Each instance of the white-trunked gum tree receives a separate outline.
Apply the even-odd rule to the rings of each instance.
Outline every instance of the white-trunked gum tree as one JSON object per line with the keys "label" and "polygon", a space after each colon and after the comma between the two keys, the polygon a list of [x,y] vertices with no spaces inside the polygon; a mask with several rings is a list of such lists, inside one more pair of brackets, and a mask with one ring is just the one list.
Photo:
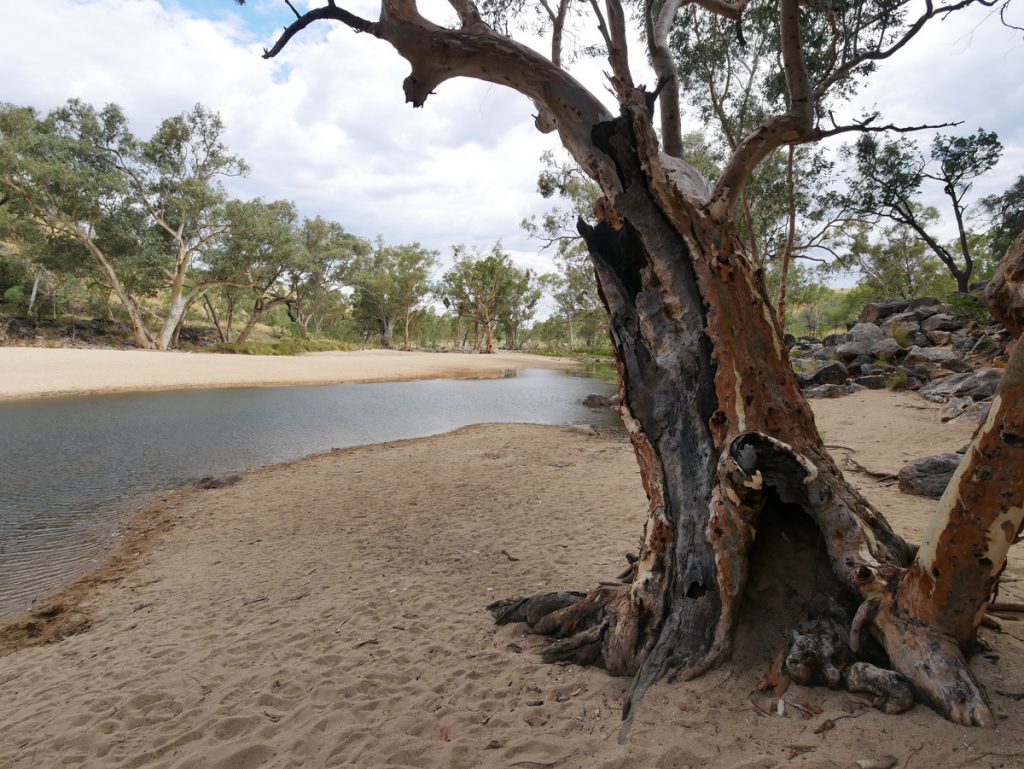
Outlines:
{"label": "white-trunked gum tree", "polygon": [[[897,535],[881,512],[852,487],[827,452],[788,362],[782,329],[733,223],[737,202],[755,167],[774,152],[836,134],[886,130],[877,116],[842,124],[827,109],[828,98],[894,55],[929,24],[984,0],[912,3],[901,0],[692,0],[701,12],[734,20],[740,41],[747,21],[771,27],[778,41],[777,70],[768,74],[779,90],[781,107],[739,141],[717,179],[707,180],[682,157],[679,92],[669,37],[689,33],[679,25],[681,0],[645,0],[628,10],[639,14],[655,76],[650,90],[635,80],[627,59],[627,11],[619,0],[538,0],[552,36],[548,57],[497,31],[502,17],[521,12],[522,0],[480,8],[470,0],[449,0],[459,22],[448,28],[424,17],[414,0],[382,0],[377,19],[364,19],[329,1],[295,18],[265,56],[274,57],[300,32],[317,21],[334,21],[390,44],[412,67],[403,84],[406,101],[419,108],[449,78],[468,77],[508,86],[534,102],[538,130],[557,133],[563,145],[601,189],[595,224],[579,221],[609,320],[622,397],[621,413],[639,464],[650,507],[638,555],[620,578],[585,592],[562,592],[500,601],[490,607],[499,622],[520,621],[555,639],[546,649],[545,659],[603,666],[613,675],[634,677],[623,715],[627,718],[650,684],[669,674],[685,679],[703,674],[729,657],[756,537],[770,515],[800,517],[817,528],[832,579],[820,615],[786,657],[792,678],[869,692],[879,708],[898,713],[919,699],[956,723],[992,727],[993,714],[965,659],[1024,518],[1024,356],[1019,344],[986,421],[981,425],[919,548]],[[617,111],[611,111],[565,69],[561,47],[567,19],[587,14],[600,34]]]}

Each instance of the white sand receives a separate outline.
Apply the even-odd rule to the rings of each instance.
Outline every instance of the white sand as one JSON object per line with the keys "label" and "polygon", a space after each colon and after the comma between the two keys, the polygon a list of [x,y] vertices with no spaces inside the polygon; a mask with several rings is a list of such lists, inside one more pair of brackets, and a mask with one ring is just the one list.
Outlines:
{"label": "white sand", "polygon": [[110,392],[265,385],[309,385],[455,377],[494,376],[512,368],[552,368],[573,365],[569,360],[507,352],[493,354],[406,352],[387,350],[313,353],[297,356],[263,356],[123,350],[17,347],[0,347],[0,399]]}

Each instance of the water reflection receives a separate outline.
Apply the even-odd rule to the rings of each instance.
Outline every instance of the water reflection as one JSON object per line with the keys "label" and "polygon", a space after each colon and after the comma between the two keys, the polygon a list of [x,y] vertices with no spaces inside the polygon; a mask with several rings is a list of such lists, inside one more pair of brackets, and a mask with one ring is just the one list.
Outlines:
{"label": "water reflection", "polygon": [[0,404],[0,616],[24,607],[32,597],[51,591],[101,557],[123,516],[160,491],[207,476],[284,461],[335,448],[430,435],[481,422],[527,422],[547,424],[586,422],[611,426],[618,422],[612,412],[587,410],[580,401],[589,392],[610,394],[614,387],[592,376],[568,376],[553,370],[513,370],[496,380],[437,380],[311,387],[222,389],[91,396]]}

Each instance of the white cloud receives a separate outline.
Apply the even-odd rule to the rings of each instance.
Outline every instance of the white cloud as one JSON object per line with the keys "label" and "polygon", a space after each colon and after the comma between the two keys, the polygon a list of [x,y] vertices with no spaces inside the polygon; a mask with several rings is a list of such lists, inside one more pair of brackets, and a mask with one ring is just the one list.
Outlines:
{"label": "white cloud", "polygon": [[[225,0],[216,5],[192,0],[49,0],[44,3],[11,3],[5,10],[5,77],[0,99],[47,110],[74,96],[98,104],[112,101],[122,104],[139,134],[148,134],[161,119],[201,102],[223,114],[230,148],[247,159],[254,170],[247,179],[231,181],[233,195],[294,199],[304,214],[329,216],[363,236],[383,235],[389,242],[419,241],[447,255],[453,242],[488,248],[499,238],[522,265],[544,272],[551,262],[520,231],[520,220],[549,206],[534,191],[540,152],[557,146],[557,139],[534,131],[529,100],[503,87],[467,80],[445,82],[422,110],[405,105],[401,85],[409,67],[387,44],[339,25],[316,24],[297,37],[278,58],[266,62],[259,57],[290,13],[279,0],[254,0],[241,10]],[[1019,174],[1024,153],[1020,49],[996,23],[977,24],[980,17],[958,16],[937,25],[886,64],[864,95],[864,104],[878,103],[888,119],[909,122],[967,119],[966,131],[981,126],[998,131],[1008,147],[1005,158],[983,191],[1001,191]],[[576,75],[607,103],[604,62],[591,59],[576,63]],[[631,49],[634,79],[653,85],[641,44]],[[424,0],[423,13],[441,23],[453,15],[443,0]],[[378,12],[376,0],[356,0],[350,10],[370,18]]]}

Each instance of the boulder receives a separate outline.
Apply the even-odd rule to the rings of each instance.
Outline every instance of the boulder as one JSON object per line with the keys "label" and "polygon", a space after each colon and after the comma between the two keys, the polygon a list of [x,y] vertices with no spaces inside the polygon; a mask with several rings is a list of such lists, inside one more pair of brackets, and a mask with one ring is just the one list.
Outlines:
{"label": "boulder", "polygon": [[868,389],[876,390],[885,388],[887,376],[880,374],[872,374],[855,378],[852,383]]}
{"label": "boulder", "polygon": [[925,333],[925,335],[931,345],[942,346],[950,344],[952,336],[951,332],[941,331],[929,331]]}
{"label": "boulder", "polygon": [[896,323],[909,322],[917,323],[921,320],[917,316],[915,311],[906,311],[891,315],[879,324],[884,331]]}
{"label": "boulder", "polygon": [[994,357],[1002,353],[1005,348],[1006,340],[998,333],[985,333],[978,337],[970,351],[971,355],[983,357]]}
{"label": "boulder", "polygon": [[934,314],[937,310],[935,308],[941,305],[940,299],[933,297],[922,297],[910,300],[909,305],[910,308],[927,313],[921,317],[926,317],[930,314]]}
{"label": "boulder", "polygon": [[891,337],[887,337],[874,343],[869,350],[869,354],[880,360],[887,361],[891,361],[900,353],[902,349],[897,341]]}
{"label": "boulder", "polygon": [[908,352],[904,360],[905,365],[921,364],[928,365],[938,365],[951,358],[956,357],[951,347],[922,347],[914,346]]}
{"label": "boulder", "polygon": [[994,395],[1001,379],[1001,371],[996,368],[989,368],[970,374],[956,385],[950,394],[960,397],[969,397],[976,401],[988,400]]}
{"label": "boulder", "polygon": [[834,346],[830,346],[826,345],[820,349],[816,350],[811,353],[812,357],[818,360],[834,360],[837,356],[836,352],[837,348]]}
{"label": "boulder", "polygon": [[810,398],[833,398],[842,397],[850,393],[847,385],[833,384],[825,384],[810,388],[804,392],[805,397]]}
{"label": "boulder", "polygon": [[811,376],[810,381],[813,385],[844,384],[848,378],[849,374],[846,366],[837,361],[831,361],[821,368]]}
{"label": "boulder", "polygon": [[939,364],[942,368],[957,373],[969,372],[972,371],[971,365],[967,362],[960,358],[953,357],[943,361]]}
{"label": "boulder", "polygon": [[926,332],[929,331],[955,331],[963,328],[964,323],[951,314],[943,313],[937,313],[921,321],[921,329]]}
{"label": "boulder", "polygon": [[974,401],[970,398],[953,396],[949,398],[944,405],[940,412],[940,418],[942,422],[947,422],[960,416],[964,413],[969,406],[973,405]]}
{"label": "boulder", "polygon": [[887,300],[883,302],[868,304],[862,311],[859,317],[860,323],[875,323],[897,312],[901,312],[909,307],[910,303],[908,300]]}
{"label": "boulder", "polygon": [[582,401],[583,405],[589,408],[606,408],[610,406],[610,398],[599,394],[592,393],[585,396]]}
{"label": "boulder", "polygon": [[920,388],[920,394],[928,400],[939,403],[944,403],[946,400],[954,395],[954,390],[961,384],[973,376],[973,372],[957,373],[939,380],[932,381]]}
{"label": "boulder", "polygon": [[933,499],[940,498],[962,458],[958,453],[947,453],[940,455],[914,460],[902,468],[898,475],[900,491],[906,493]]}
{"label": "boulder", "polygon": [[921,326],[919,322],[915,320],[907,320],[892,323],[885,328],[885,332],[889,335],[898,339],[905,336],[908,337],[915,335],[921,332]]}
{"label": "boulder", "polygon": [[851,361],[861,355],[868,355],[874,343],[884,338],[884,334],[878,326],[871,323],[856,323],[843,338],[843,342],[836,348],[836,356],[842,361]]}
{"label": "boulder", "polygon": [[836,334],[831,334],[824,337],[821,342],[824,347],[835,347],[840,341],[842,335]]}

